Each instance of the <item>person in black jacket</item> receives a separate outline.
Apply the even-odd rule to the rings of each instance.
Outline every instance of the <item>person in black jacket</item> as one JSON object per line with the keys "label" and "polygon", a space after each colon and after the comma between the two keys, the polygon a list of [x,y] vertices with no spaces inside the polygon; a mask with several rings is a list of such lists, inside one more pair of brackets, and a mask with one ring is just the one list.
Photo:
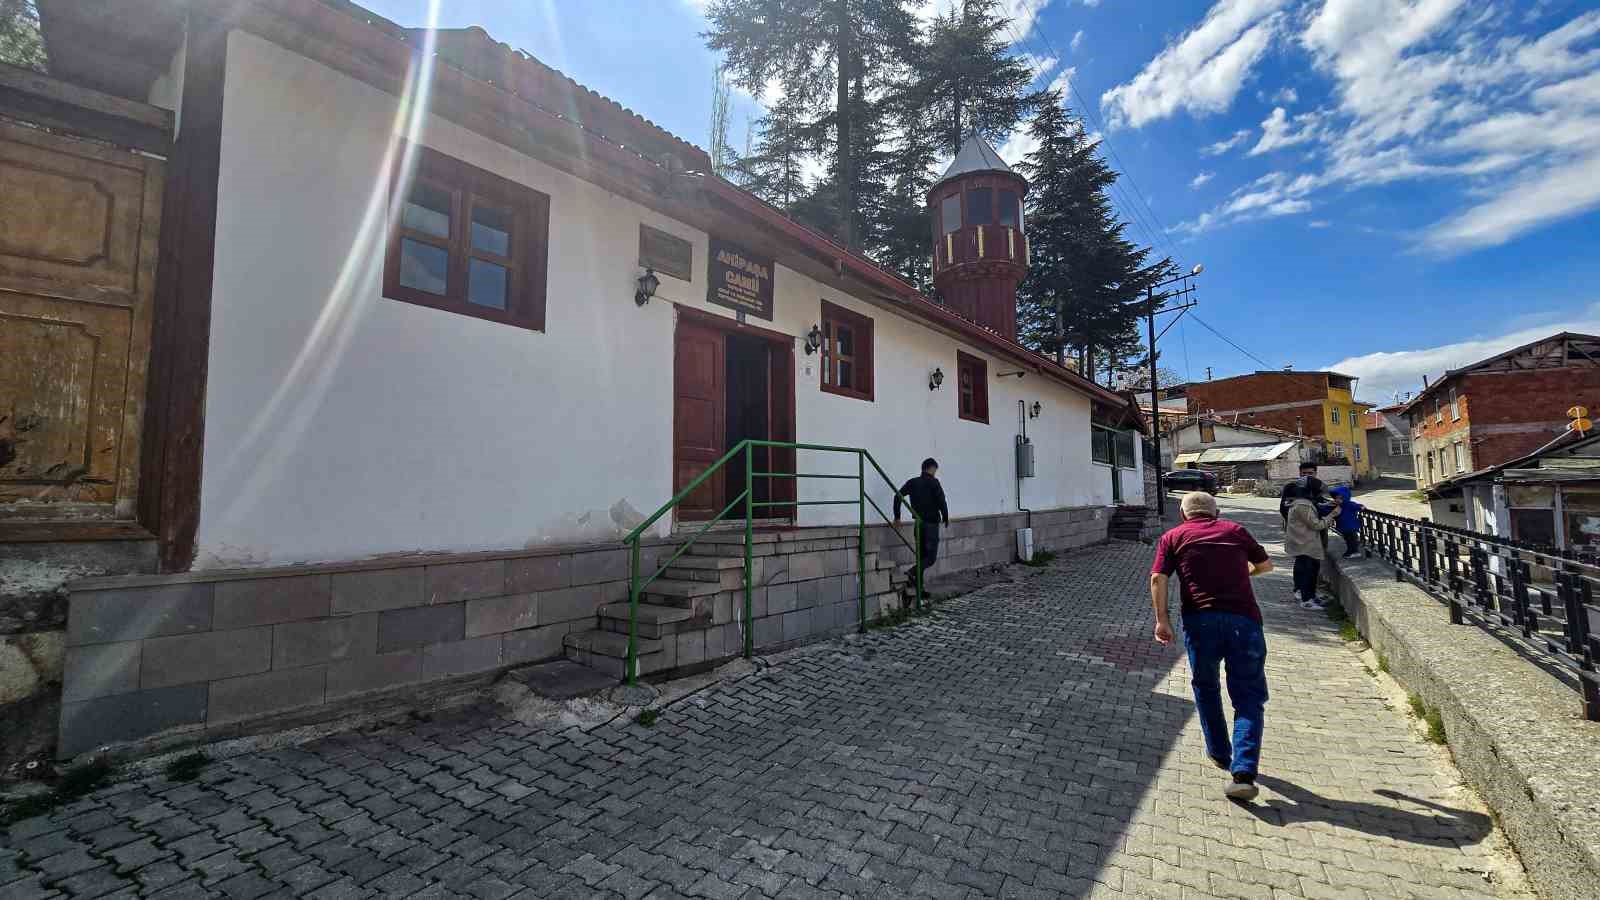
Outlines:
{"label": "person in black jacket", "polygon": [[940,538],[941,523],[947,526],[949,522],[948,508],[942,487],[936,476],[939,467],[936,459],[928,458],[923,461],[920,475],[907,481],[895,495],[893,505],[894,519],[897,524],[900,520],[902,497],[921,520],[921,563],[924,574],[937,560]]}

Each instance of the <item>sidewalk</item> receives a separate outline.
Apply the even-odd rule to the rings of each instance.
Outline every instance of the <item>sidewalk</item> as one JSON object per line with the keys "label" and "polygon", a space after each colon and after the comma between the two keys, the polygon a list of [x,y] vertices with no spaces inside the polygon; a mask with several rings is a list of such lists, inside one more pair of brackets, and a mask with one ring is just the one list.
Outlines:
{"label": "sidewalk", "polygon": [[[1152,643],[1146,583],[1151,547],[1121,542],[1072,553],[1020,584],[996,585],[943,605],[935,618],[793,654],[751,676],[697,693],[663,711],[653,729],[621,721],[589,731],[538,731],[483,711],[214,763],[192,784],[158,778],[114,785],[51,815],[19,823],[0,839],[0,897],[115,896],[838,897],[1334,898],[1418,897],[1439,900],[1524,897],[1500,836],[1438,749],[1422,742],[1386,692],[1324,618],[1287,604],[1288,577],[1271,575],[1261,585],[1269,626],[1270,684],[1262,798],[1245,808],[1221,799],[1225,777],[1204,758],[1179,651]],[[1230,510],[1270,541],[1275,511]]]}

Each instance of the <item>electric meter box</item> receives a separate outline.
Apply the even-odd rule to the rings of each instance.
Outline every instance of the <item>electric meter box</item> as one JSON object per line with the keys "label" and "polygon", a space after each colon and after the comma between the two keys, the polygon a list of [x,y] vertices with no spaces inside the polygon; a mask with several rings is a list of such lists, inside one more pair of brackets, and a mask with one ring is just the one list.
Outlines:
{"label": "electric meter box", "polygon": [[1016,445],[1016,464],[1017,476],[1021,478],[1034,477],[1035,473],[1034,444],[1028,438],[1020,438]]}

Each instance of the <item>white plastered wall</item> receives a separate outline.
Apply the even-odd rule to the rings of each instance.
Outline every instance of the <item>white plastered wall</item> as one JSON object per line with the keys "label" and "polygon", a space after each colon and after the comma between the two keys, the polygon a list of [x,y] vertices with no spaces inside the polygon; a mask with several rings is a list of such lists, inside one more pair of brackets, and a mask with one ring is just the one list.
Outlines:
{"label": "white plastered wall", "polygon": [[[381,290],[387,152],[398,99],[251,35],[234,32],[229,44],[197,568],[344,559],[391,553],[500,549],[615,539],[671,497],[673,333],[677,303],[727,315],[705,302],[707,235],[435,117],[417,139],[441,152],[535,188],[551,196],[547,327],[540,333],[385,299]],[[1027,428],[1036,445],[1038,477],[1023,481],[1022,503],[1035,509],[1110,503],[1110,470],[1090,464],[1089,400],[1034,373],[1020,379],[995,377],[1017,367],[779,266],[775,281],[775,321],[759,325],[798,337],[819,320],[822,298],[874,318],[877,399],[873,403],[821,393],[816,362],[796,341],[796,433],[801,441],[868,447],[896,480],[911,476],[923,456],[939,457],[954,516],[996,514],[1017,508],[1012,452],[1019,399],[1044,406]],[[693,282],[664,277],[656,299],[641,310],[632,302],[640,222],[684,237],[694,245]],[[956,415],[956,347],[989,360],[991,424],[962,422]],[[856,520],[854,508],[818,507],[802,510],[803,525]],[[1138,470],[1124,473],[1124,502],[1141,503],[1142,479]],[[942,391],[928,391],[927,374],[937,365],[949,376]],[[800,469],[820,471],[840,461],[816,462],[806,454]],[[821,499],[823,492],[807,485],[802,499]]]}

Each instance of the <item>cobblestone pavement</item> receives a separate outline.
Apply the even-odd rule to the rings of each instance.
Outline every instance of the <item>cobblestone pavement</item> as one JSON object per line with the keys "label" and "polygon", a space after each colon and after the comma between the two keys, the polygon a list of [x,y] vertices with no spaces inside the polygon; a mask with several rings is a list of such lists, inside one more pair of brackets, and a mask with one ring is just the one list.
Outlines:
{"label": "cobblestone pavement", "polygon": [[[1262,798],[1245,808],[1220,797],[1225,777],[1204,758],[1179,652],[1153,644],[1145,584],[1151,549],[1124,542],[1074,553],[1018,584],[997,585],[947,604],[934,619],[789,656],[749,677],[702,691],[665,710],[653,729],[622,721],[584,733],[539,731],[484,711],[213,762],[196,782],[128,781],[8,830],[0,850],[0,896],[184,896],[765,897],[1032,896],[1361,900],[1392,896],[1445,900],[1522,896],[1504,878],[1502,840],[1436,749],[1423,743],[1327,622],[1287,604],[1288,580],[1270,575],[1263,587],[1272,656]],[[1265,531],[1275,514],[1238,510]]]}

